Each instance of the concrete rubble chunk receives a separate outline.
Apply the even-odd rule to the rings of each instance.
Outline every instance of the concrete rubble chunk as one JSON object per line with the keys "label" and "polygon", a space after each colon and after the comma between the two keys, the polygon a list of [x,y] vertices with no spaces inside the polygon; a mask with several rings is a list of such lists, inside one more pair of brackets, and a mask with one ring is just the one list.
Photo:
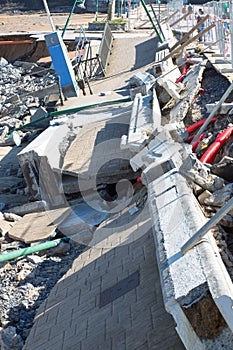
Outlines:
{"label": "concrete rubble chunk", "polygon": [[38,242],[42,240],[46,239],[53,235],[57,227],[64,219],[66,217],[70,214],[71,210],[70,208],[60,208],[62,209],[50,210],[45,212],[37,213],[26,214],[17,224],[12,227],[8,233],[9,237],[13,239],[21,241],[27,243]]}
{"label": "concrete rubble chunk", "polygon": [[[142,96],[146,96],[149,92],[149,91],[154,84],[155,82],[155,78],[152,74],[145,72],[138,72],[132,78],[131,77],[129,82],[134,91],[137,90],[137,92],[141,92]],[[139,89],[136,88],[138,87]]]}
{"label": "concrete rubble chunk", "polygon": [[1,57],[0,60],[0,67],[4,67],[8,65],[8,62],[5,58]]}
{"label": "concrete rubble chunk", "polygon": [[19,221],[21,220],[21,216],[17,215],[13,213],[4,213],[3,215],[5,220],[7,221],[14,222]]}
{"label": "concrete rubble chunk", "polygon": [[35,264],[38,264],[43,262],[43,258],[39,257],[41,256],[35,255],[28,255],[27,257],[27,261],[32,262]]}
{"label": "concrete rubble chunk", "polygon": [[215,175],[210,173],[210,169],[203,164],[195,157],[191,154],[185,159],[185,161],[184,162],[180,168],[180,172],[185,176],[189,178],[204,189],[208,190],[211,192],[213,192],[220,189],[224,186],[225,181],[221,178]]}
{"label": "concrete rubble chunk", "polygon": [[4,235],[9,232],[9,231],[12,227],[15,224],[12,222],[6,221],[4,218],[0,217],[0,233],[2,236],[6,236]]}
{"label": "concrete rubble chunk", "polygon": [[210,196],[205,199],[204,202],[205,205],[209,205],[219,207],[223,206],[232,196],[233,192],[233,184],[231,183],[226,185],[221,189],[216,191]]}
{"label": "concrete rubble chunk", "polygon": [[[30,118],[30,122],[34,122],[40,118],[46,117],[48,113],[44,107],[41,106],[35,109],[34,110],[30,109],[31,116]],[[50,117],[35,123],[36,127],[39,128],[45,128],[49,126],[49,122],[51,119],[51,117]]]}
{"label": "concrete rubble chunk", "polygon": [[202,76],[207,63],[207,59],[200,64],[194,65],[190,70],[184,79],[183,82],[185,88],[184,89],[180,95],[180,101],[171,109],[170,114],[170,121],[171,123],[180,121],[184,119],[190,107],[192,102],[197,95],[200,89]]}
{"label": "concrete rubble chunk", "polygon": [[205,191],[201,193],[198,197],[198,200],[200,204],[205,204],[205,200],[209,198],[211,196],[211,192],[210,192],[206,190]]}
{"label": "concrete rubble chunk", "polygon": [[233,182],[233,158],[229,156],[224,156],[221,160],[221,162],[213,164],[211,168],[212,173],[225,179],[226,181]]}
{"label": "concrete rubble chunk", "polygon": [[161,77],[157,79],[158,84],[163,87],[170,96],[177,102],[181,100],[181,97],[179,93],[181,89],[181,87],[177,84],[174,82],[167,79],[167,77]]}
{"label": "concrete rubble chunk", "polygon": [[46,209],[46,202],[44,201],[34,201],[36,202],[32,202],[24,204],[20,206],[14,207],[10,209],[10,212],[17,215],[22,216],[29,213],[45,211]]}

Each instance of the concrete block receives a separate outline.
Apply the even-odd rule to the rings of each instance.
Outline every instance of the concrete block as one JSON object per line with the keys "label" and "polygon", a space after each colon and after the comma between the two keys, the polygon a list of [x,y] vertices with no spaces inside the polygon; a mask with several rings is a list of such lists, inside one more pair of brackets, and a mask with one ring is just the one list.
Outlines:
{"label": "concrete block", "polygon": [[46,209],[46,202],[44,201],[34,201],[36,202],[31,202],[24,204],[23,205],[14,207],[10,209],[10,212],[18,215],[23,216],[23,215],[35,212],[39,212],[47,210]]}
{"label": "concrete block", "polygon": [[[46,117],[47,113],[46,109],[43,107],[41,106],[35,109],[36,110],[31,109],[30,111],[31,115],[30,122],[33,122],[40,118]],[[49,126],[49,122],[52,118],[50,117],[35,123],[34,125],[39,128],[45,128]]]}
{"label": "concrete block", "polygon": [[175,83],[176,82],[174,82],[167,80],[167,77],[159,77],[157,81],[159,85],[163,87],[166,91],[176,102],[180,101],[181,97],[177,91],[178,89]]}
{"label": "concrete block", "polygon": [[[69,139],[71,132],[76,135],[79,130],[78,126],[77,128],[67,119],[63,119],[63,123],[50,126],[20,152],[19,152],[18,157],[21,168],[30,193],[34,198],[46,200],[52,206],[57,206],[62,205],[66,202],[63,195],[63,191],[61,187],[61,180],[57,174],[55,174],[54,170],[60,170],[61,163],[67,148],[69,145]],[[43,192],[41,193],[42,188]]]}
{"label": "concrete block", "polygon": [[207,63],[207,59],[200,64],[194,65],[186,76],[183,81],[183,83],[185,87],[184,91],[180,93],[180,101],[177,101],[177,104],[171,109],[170,114],[170,122],[172,123],[176,122],[181,121],[184,119],[193,100],[196,96],[201,86],[200,81],[201,81],[203,72]]}

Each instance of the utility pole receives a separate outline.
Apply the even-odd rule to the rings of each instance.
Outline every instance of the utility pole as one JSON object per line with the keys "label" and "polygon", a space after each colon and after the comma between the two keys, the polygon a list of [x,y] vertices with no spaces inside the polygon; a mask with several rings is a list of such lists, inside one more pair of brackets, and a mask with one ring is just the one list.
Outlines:
{"label": "utility pole", "polygon": [[108,11],[108,20],[111,21],[115,16],[115,12],[116,0],[109,0]]}
{"label": "utility pole", "polygon": [[95,21],[98,21],[98,0],[96,0],[96,10]]}

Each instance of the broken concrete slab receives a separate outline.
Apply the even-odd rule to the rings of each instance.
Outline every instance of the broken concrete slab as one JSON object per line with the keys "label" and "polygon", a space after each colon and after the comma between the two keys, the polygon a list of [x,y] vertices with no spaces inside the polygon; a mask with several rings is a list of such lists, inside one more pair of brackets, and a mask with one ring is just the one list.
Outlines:
{"label": "broken concrete slab", "polygon": [[21,241],[27,243],[32,243],[41,241],[50,237],[54,234],[57,227],[64,219],[66,217],[71,213],[71,209],[69,208],[64,208],[38,213],[27,214],[16,224],[9,230],[8,234],[10,238]]}
{"label": "broken concrete slab", "polygon": [[169,81],[167,76],[164,77],[159,77],[157,80],[158,84],[163,87],[170,96],[177,102],[181,100],[181,97],[179,93],[181,90],[182,89],[180,85],[170,80]]}
{"label": "broken concrete slab", "polygon": [[10,230],[14,225],[14,223],[13,222],[9,222],[5,220],[3,219],[5,218],[0,217],[0,234],[3,236],[10,231]]}
{"label": "broken concrete slab", "polygon": [[[86,189],[95,189],[98,184],[105,183],[115,183],[124,178],[131,178],[135,176],[130,170],[129,160],[132,156],[132,152],[128,150],[120,150],[120,144],[122,135],[128,130],[128,111],[126,112],[123,118],[119,117],[114,120],[90,124],[83,127],[78,136],[72,143],[68,150],[64,159],[62,170],[62,174],[78,177],[81,184]],[[78,153],[80,156],[76,157]]]}
{"label": "broken concrete slab", "polygon": [[225,183],[224,179],[221,178],[211,173],[209,168],[207,167],[198,160],[194,155],[190,154],[184,161],[180,169],[180,172],[186,177],[190,179],[200,186],[204,189],[213,192],[220,189],[224,187],[224,183]]}
{"label": "broken concrete slab", "polygon": [[[50,208],[65,204],[62,176],[69,177],[64,186],[70,194],[73,190],[77,192],[79,188],[77,181],[78,171],[82,173],[86,171],[93,151],[97,158],[95,161],[95,167],[91,169],[92,176],[96,176],[100,166],[106,163],[107,159],[115,163],[117,178],[124,176],[130,176],[127,159],[130,159],[131,155],[117,150],[123,131],[128,128],[128,119],[131,103],[125,103],[119,107],[97,107],[88,111],[70,114],[71,115],[51,121],[51,126],[38,136],[32,143],[27,146],[17,155],[30,193],[36,199],[41,199],[41,187],[44,188],[43,195],[43,199],[50,203]],[[112,177],[113,171],[109,172],[101,171],[100,181],[115,182],[116,178]],[[85,133],[92,129],[88,140]],[[103,147],[109,151],[99,150]],[[72,182],[76,183],[72,190]],[[90,154],[83,155],[88,150]],[[77,158],[77,154],[84,156]],[[121,161],[114,161],[117,157]],[[105,166],[110,169],[111,164]],[[98,121],[103,121],[101,126]],[[79,134],[79,139],[74,137]],[[106,146],[108,141],[110,147]],[[73,182],[71,176],[75,178]]]}
{"label": "broken concrete slab", "polygon": [[52,173],[52,169],[55,168],[60,169],[60,165],[62,161],[63,153],[67,146],[67,140],[69,145],[69,132],[78,132],[78,128],[73,128],[72,123],[66,122],[68,123],[54,125],[48,128],[42,133],[31,143],[25,147],[22,151],[18,153],[18,157],[21,168],[30,193],[35,198],[40,198],[40,188],[42,184],[45,190],[44,195],[53,199],[51,205],[61,205],[65,203],[61,193],[61,189],[60,189],[54,174]]}
{"label": "broken concrete slab", "polygon": [[[44,107],[40,106],[38,108],[30,109],[31,116],[30,118],[30,122],[33,122],[34,124],[37,128],[42,128],[44,129],[49,126],[49,122],[51,121],[52,117],[47,117],[48,113],[46,109]],[[41,118],[41,119],[45,118],[44,120],[36,121]]]}

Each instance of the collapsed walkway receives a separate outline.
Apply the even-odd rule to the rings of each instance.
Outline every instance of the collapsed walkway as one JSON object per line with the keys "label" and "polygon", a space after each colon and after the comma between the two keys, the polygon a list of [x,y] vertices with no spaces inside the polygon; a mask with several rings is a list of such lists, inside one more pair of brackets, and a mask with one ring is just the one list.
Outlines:
{"label": "collapsed walkway", "polygon": [[[185,349],[175,330],[174,321],[164,308],[159,272],[157,266],[151,220],[147,205],[135,215],[130,214],[130,206],[107,220],[96,230],[88,248],[75,260],[71,269],[63,277],[52,290],[48,298],[39,308],[34,325],[23,350],[61,349],[65,350],[92,349],[178,349]],[[110,90],[121,95],[129,94],[129,90],[125,86],[133,75],[138,71],[154,60],[156,45],[156,38],[150,38],[141,37],[116,40],[110,61],[109,72],[110,77],[94,84],[95,93]],[[74,149],[80,149],[78,138]],[[123,123],[128,123],[128,116]],[[96,132],[92,137],[96,139]],[[121,56],[119,61],[119,51]]]}
{"label": "collapsed walkway", "polygon": [[165,311],[161,291],[159,273],[156,262],[155,250],[149,213],[146,206],[136,219],[127,212],[122,215],[118,215],[101,226],[95,233],[92,246],[88,249],[75,260],[72,267],[53,289],[48,298],[39,309],[34,325],[23,350],[41,350],[54,349],[58,350],[99,349],[114,350],[133,349],[169,349],[180,350],[184,348],[175,330],[174,323],[170,315]]}

